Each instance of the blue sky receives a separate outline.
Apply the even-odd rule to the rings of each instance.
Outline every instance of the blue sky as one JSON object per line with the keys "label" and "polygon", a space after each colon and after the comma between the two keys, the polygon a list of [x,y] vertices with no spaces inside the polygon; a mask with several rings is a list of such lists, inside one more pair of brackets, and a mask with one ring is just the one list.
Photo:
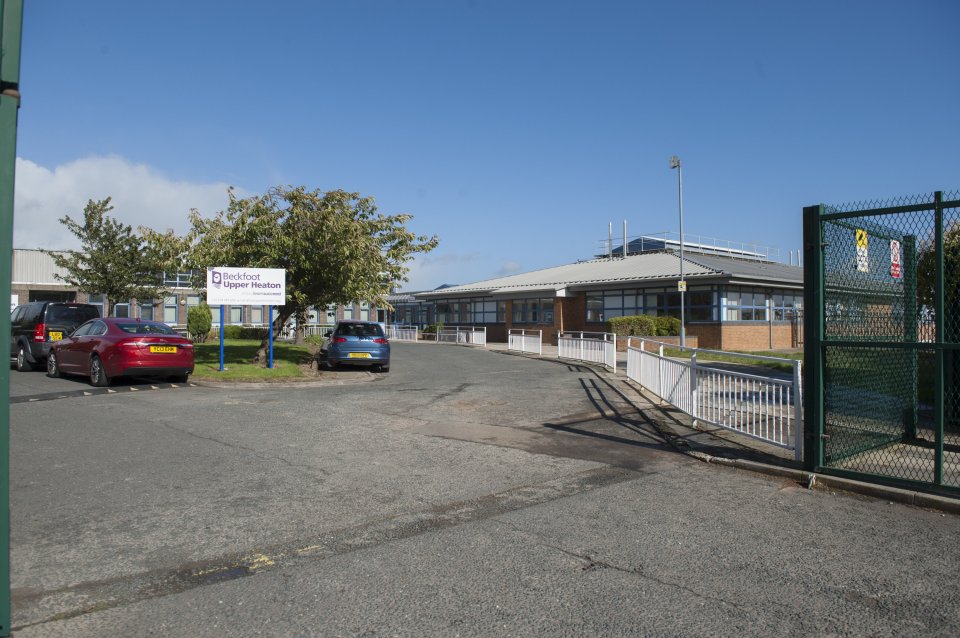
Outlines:
{"label": "blue sky", "polygon": [[408,291],[568,263],[593,254],[612,220],[617,235],[625,218],[629,234],[678,230],[676,173],[668,168],[669,155],[683,160],[685,231],[790,250],[801,248],[801,207],[960,188],[960,40],[956,36],[960,5],[955,0],[759,2],[534,2],[514,1],[164,2],[27,0],[24,15],[15,246],[71,247],[55,219],[80,214],[87,199],[114,195],[117,218],[129,223],[184,230],[190,207],[210,216],[224,206],[227,184],[251,194],[281,183],[352,190],[375,197],[382,212],[414,214],[413,230],[440,236],[440,248],[413,263]]}

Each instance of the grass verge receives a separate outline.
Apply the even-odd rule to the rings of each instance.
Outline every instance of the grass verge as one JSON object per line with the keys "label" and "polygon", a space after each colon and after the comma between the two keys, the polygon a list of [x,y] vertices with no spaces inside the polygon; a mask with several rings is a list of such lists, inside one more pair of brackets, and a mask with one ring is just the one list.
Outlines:
{"label": "grass verge", "polygon": [[[791,364],[753,360],[737,356],[738,351],[732,351],[728,354],[698,353],[697,362],[709,361],[714,362],[724,362],[757,367],[763,367],[791,373],[793,367]],[[755,352],[743,352],[739,354],[746,354],[797,360],[803,360],[803,352],[786,352],[759,351]],[[689,359],[691,353],[675,348],[664,348],[664,355],[668,357],[684,358]]]}
{"label": "grass verge", "polygon": [[311,356],[307,346],[278,342],[274,342],[274,367],[270,369],[252,362],[254,355],[261,344],[258,340],[228,340],[224,344],[224,371],[219,371],[220,353],[219,341],[195,344],[195,367],[193,379],[200,380],[259,381],[281,381],[304,378],[299,365],[309,363]]}

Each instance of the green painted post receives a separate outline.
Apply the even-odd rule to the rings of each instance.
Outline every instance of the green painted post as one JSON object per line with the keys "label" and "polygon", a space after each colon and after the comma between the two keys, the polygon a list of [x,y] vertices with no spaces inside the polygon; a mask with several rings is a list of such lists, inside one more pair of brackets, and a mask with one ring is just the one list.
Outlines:
{"label": "green painted post", "polygon": [[821,218],[822,206],[809,206],[803,209],[804,283],[804,356],[803,367],[804,435],[804,468],[812,472],[823,465],[823,436],[824,432],[823,405],[823,251]]}
{"label": "green painted post", "polygon": [[934,380],[935,455],[934,462],[934,485],[943,485],[944,429],[945,405],[944,379],[945,369],[945,326],[947,317],[945,312],[944,243],[944,228],[942,192],[937,190],[934,197],[935,251],[936,274],[934,296],[935,336],[935,358],[936,372]]}
{"label": "green painted post", "polygon": [[[19,0],[0,0],[0,257],[0,298],[11,299],[11,267],[16,149],[17,113],[19,106],[19,83],[23,1]],[[0,401],[4,402],[0,414],[0,636],[10,636],[11,612],[10,600],[9,517],[9,429],[10,421],[9,398],[10,365],[1,365],[0,373]],[[0,342],[0,361],[9,361],[10,340],[4,337]],[[0,334],[10,334],[9,313],[0,312]]]}
{"label": "green painted post", "polygon": [[[911,344],[918,344],[917,269],[916,236],[912,235],[903,236],[901,256],[904,298],[904,309],[903,342]],[[906,350],[909,385],[906,389],[908,394],[904,417],[904,424],[906,437],[914,440],[918,437],[917,422],[917,404],[919,399],[918,358],[918,350],[915,345],[912,349]]]}

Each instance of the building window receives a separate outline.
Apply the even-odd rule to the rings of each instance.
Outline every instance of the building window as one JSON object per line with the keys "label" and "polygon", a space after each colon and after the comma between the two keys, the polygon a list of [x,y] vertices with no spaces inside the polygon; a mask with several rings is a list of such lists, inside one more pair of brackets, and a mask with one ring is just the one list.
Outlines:
{"label": "building window", "polygon": [[336,324],[336,305],[329,305],[325,310],[325,316],[324,323],[329,325]]}
{"label": "building window", "polygon": [[105,313],[106,301],[105,295],[101,294],[95,295],[90,295],[88,299],[88,303],[97,307],[98,308],[99,316],[103,317]]}
{"label": "building window", "polygon": [[343,320],[352,320],[354,316],[354,308],[352,303],[343,306]]}
{"label": "building window", "polygon": [[547,298],[541,299],[519,299],[513,300],[513,323],[529,323],[545,325],[552,325],[554,322],[554,303],[553,299]]}
{"label": "building window", "polygon": [[153,304],[140,304],[139,309],[140,314],[140,318],[144,320],[148,320],[152,321],[154,318],[154,308]]}
{"label": "building window", "polygon": [[163,286],[169,288],[192,288],[192,283],[191,279],[193,272],[181,272],[175,273],[163,272]]}
{"label": "building window", "polygon": [[201,301],[200,295],[187,295],[187,301],[186,306],[187,304],[188,309],[195,306],[199,305]]}
{"label": "building window", "polygon": [[795,319],[797,315],[802,313],[803,301],[803,294],[792,291],[775,291],[772,297],[774,312],[774,319],[777,321],[791,321]]}
{"label": "building window", "polygon": [[178,298],[175,296],[167,296],[164,298],[163,315],[163,322],[170,324],[176,324],[178,316]]}
{"label": "building window", "polygon": [[251,306],[249,309],[249,319],[251,324],[260,325],[264,323],[264,310],[262,306]]}
{"label": "building window", "polygon": [[232,324],[243,324],[243,306],[231,306],[230,309],[229,322]]}
{"label": "building window", "polygon": [[117,303],[114,307],[114,317],[121,318],[130,318],[130,303]]}
{"label": "building window", "polygon": [[604,322],[604,299],[602,293],[586,293],[586,321],[590,323]]}
{"label": "building window", "polygon": [[767,321],[767,295],[765,291],[759,289],[749,288],[727,287],[725,291],[725,300],[724,321]]}
{"label": "building window", "polygon": [[359,316],[360,320],[365,321],[370,321],[370,308],[368,303],[365,302],[360,304],[359,309]]}

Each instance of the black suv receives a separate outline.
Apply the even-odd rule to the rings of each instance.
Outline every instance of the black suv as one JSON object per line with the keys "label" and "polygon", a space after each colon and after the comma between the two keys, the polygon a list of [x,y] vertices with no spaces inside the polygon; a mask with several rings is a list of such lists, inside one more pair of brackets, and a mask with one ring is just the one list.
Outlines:
{"label": "black suv", "polygon": [[11,357],[15,358],[17,370],[26,371],[39,368],[44,365],[52,343],[69,336],[77,327],[91,319],[99,317],[98,307],[90,304],[55,302],[33,302],[17,306],[11,314]]}

